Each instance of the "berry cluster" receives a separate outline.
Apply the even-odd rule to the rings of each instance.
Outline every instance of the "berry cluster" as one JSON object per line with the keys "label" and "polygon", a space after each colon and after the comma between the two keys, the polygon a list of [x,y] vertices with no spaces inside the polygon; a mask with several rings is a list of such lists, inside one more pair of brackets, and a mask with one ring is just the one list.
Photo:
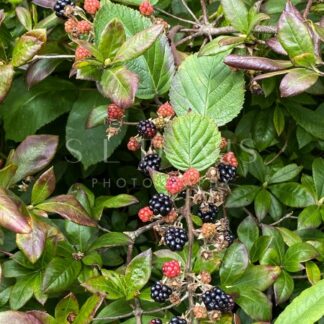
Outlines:
{"label": "berry cluster", "polygon": [[164,216],[168,215],[171,211],[173,206],[173,203],[170,197],[167,195],[160,193],[161,194],[156,194],[153,196],[149,202],[149,206],[152,211],[153,211],[154,215],[160,215]]}
{"label": "berry cluster", "polygon": [[188,240],[188,236],[186,232],[183,228],[175,227],[169,227],[166,232],[164,236],[164,240],[166,245],[168,246],[171,251],[181,251]]}
{"label": "berry cluster", "polygon": [[54,11],[57,17],[65,19],[67,18],[67,16],[65,12],[66,7],[69,6],[73,7],[74,6],[74,2],[70,0],[57,0],[54,6]]}
{"label": "berry cluster", "polygon": [[188,323],[187,320],[177,316],[175,317],[173,317],[169,322],[169,324],[186,324]]}
{"label": "berry cluster", "polygon": [[140,4],[139,9],[140,13],[145,16],[150,16],[154,12],[154,8],[150,2],[146,0],[144,1]]}
{"label": "berry cluster", "polygon": [[172,289],[166,285],[163,284],[159,282],[156,282],[151,288],[151,296],[153,300],[157,302],[162,303],[168,300],[172,293]]}
{"label": "berry cluster", "polygon": [[140,161],[138,166],[139,170],[143,171],[145,174],[149,174],[149,170],[151,169],[154,170],[158,170],[160,169],[161,159],[158,154],[154,153],[155,154],[148,154]]}
{"label": "berry cluster", "polygon": [[219,177],[219,181],[225,183],[227,183],[233,180],[235,180],[234,179],[236,175],[236,167],[229,165],[221,163],[218,166]]}
{"label": "berry cluster", "polygon": [[156,128],[155,124],[150,120],[143,120],[138,123],[137,128],[138,134],[144,138],[149,139],[153,138],[155,136],[157,131]]}
{"label": "berry cluster", "polygon": [[216,287],[214,287],[210,290],[209,290],[202,294],[202,300],[206,307],[208,311],[219,310],[217,311],[226,312],[231,312],[234,307],[234,302],[231,296],[227,295],[225,292],[220,289]]}
{"label": "berry cluster", "polygon": [[83,7],[86,12],[92,15],[94,15],[100,7],[100,3],[99,0],[85,0],[84,3]]}
{"label": "berry cluster", "polygon": [[108,118],[110,121],[113,120],[121,120],[124,116],[125,112],[124,109],[113,103],[114,104],[109,104],[107,108],[107,112]]}
{"label": "berry cluster", "polygon": [[206,206],[201,205],[197,213],[200,218],[202,219],[203,223],[214,223],[216,220],[217,215],[218,211],[218,207],[217,206],[212,204],[209,204]]}
{"label": "berry cluster", "polygon": [[85,47],[79,46],[76,48],[75,55],[75,61],[80,61],[85,59],[89,57],[91,57],[91,52],[87,49]]}

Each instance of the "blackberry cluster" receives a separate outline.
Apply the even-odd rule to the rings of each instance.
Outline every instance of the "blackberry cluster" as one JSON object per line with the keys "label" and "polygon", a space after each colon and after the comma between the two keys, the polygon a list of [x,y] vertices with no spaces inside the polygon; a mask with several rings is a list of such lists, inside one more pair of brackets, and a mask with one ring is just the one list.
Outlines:
{"label": "blackberry cluster", "polygon": [[180,317],[176,316],[177,317],[173,317],[169,322],[169,324],[186,324],[188,323],[187,320],[184,319]]}
{"label": "blackberry cluster", "polygon": [[184,229],[176,227],[169,227],[166,232],[164,238],[165,244],[169,247],[171,251],[181,251],[188,240],[188,237],[186,232]]}
{"label": "blackberry cluster", "polygon": [[212,311],[215,310],[223,312],[231,312],[234,307],[234,302],[231,296],[227,295],[225,292],[220,289],[216,287],[214,287],[210,290],[209,290],[202,294],[202,300],[205,305],[208,311]]}
{"label": "blackberry cluster", "polygon": [[227,183],[231,181],[235,178],[236,174],[236,167],[222,163],[218,165],[219,177],[220,182]]}
{"label": "blackberry cluster", "polygon": [[151,296],[153,300],[157,302],[162,303],[168,300],[172,293],[172,289],[166,285],[163,284],[159,282],[156,282],[151,288]]}
{"label": "blackberry cluster", "polygon": [[161,194],[156,194],[150,199],[149,204],[150,209],[153,211],[154,215],[160,215],[165,216],[169,214],[171,212],[173,204],[172,199],[167,195],[160,193]]}
{"label": "blackberry cluster", "polygon": [[162,324],[162,320],[157,318],[152,320],[151,319],[150,324]]}
{"label": "blackberry cluster", "polygon": [[226,242],[227,240],[229,246],[230,245],[231,245],[235,239],[235,237],[231,231],[229,230],[227,230],[224,234],[224,238]]}
{"label": "blackberry cluster", "polygon": [[147,174],[150,168],[154,170],[159,170],[161,162],[161,158],[157,155],[159,154],[148,154],[140,161],[138,166],[139,170],[140,170]]}
{"label": "blackberry cluster", "polygon": [[139,135],[145,138],[152,138],[156,135],[157,131],[155,124],[150,120],[142,120],[144,121],[140,121],[137,126],[137,130]]}
{"label": "blackberry cluster", "polygon": [[218,210],[217,206],[212,204],[209,204],[208,209],[209,210],[205,210],[207,209],[201,206],[198,211],[197,213],[200,218],[202,219],[203,223],[215,223]]}
{"label": "blackberry cluster", "polygon": [[67,18],[64,12],[65,8],[67,5],[74,6],[74,2],[70,0],[57,0],[54,6],[54,10],[57,17],[62,18]]}

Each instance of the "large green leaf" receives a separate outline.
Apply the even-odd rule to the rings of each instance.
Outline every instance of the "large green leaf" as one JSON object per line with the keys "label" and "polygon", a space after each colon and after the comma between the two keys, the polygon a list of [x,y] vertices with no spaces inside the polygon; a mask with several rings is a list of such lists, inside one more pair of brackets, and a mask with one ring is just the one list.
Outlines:
{"label": "large green leaf", "polygon": [[293,292],[294,288],[294,281],[290,275],[284,269],[280,274],[274,285],[274,292],[275,296],[276,304],[279,304],[284,302],[287,301]]}
{"label": "large green leaf", "polygon": [[270,178],[268,182],[270,184],[274,183],[278,183],[285,182],[291,180],[298,175],[303,168],[303,167],[293,163],[294,164],[289,164],[281,168],[274,173]]}
{"label": "large green leaf", "polygon": [[7,138],[17,141],[21,141],[28,135],[36,133],[37,130],[70,110],[75,99],[76,99],[77,89],[71,82],[52,77],[50,77],[35,86],[32,89],[28,90],[24,82],[23,78],[19,78],[13,82],[13,85],[0,110],[0,114],[3,118]]}
{"label": "large green leaf", "polygon": [[279,316],[275,322],[275,324],[284,324],[288,323],[301,324],[312,324],[319,320],[324,314],[324,280],[321,280],[315,285],[305,290],[290,303]]}
{"label": "large green leaf", "polygon": [[129,303],[123,299],[119,299],[119,300],[114,301],[108,305],[103,308],[97,316],[97,319],[95,323],[100,324],[105,324],[113,322],[115,320],[98,320],[98,318],[102,318],[115,316],[119,316],[125,314],[132,313],[132,308]]}
{"label": "large green leaf", "polygon": [[118,246],[125,246],[131,243],[130,237],[125,234],[117,232],[110,232],[102,235],[94,241],[92,245],[90,247],[90,251],[102,248],[106,248]]}
{"label": "large green leaf", "polygon": [[171,103],[178,115],[182,115],[187,114],[188,110],[190,109],[199,114],[209,116],[215,120],[217,125],[221,126],[227,123],[237,116],[242,108],[244,97],[244,81],[242,73],[233,71],[223,63],[225,53],[222,53],[211,57],[207,56],[201,57],[194,55],[189,56],[180,66],[179,70],[173,80],[170,92]]}
{"label": "large green leaf", "polygon": [[35,275],[31,275],[33,276],[19,278],[13,287],[11,291],[10,298],[10,308],[14,310],[18,310],[19,309],[26,304],[33,294],[33,287],[32,282],[34,281]]}
{"label": "large green leaf", "polygon": [[73,322],[75,324],[88,324],[92,323],[92,321],[97,311],[101,305],[104,299],[104,296],[96,295],[92,295],[92,296],[88,298],[84,304],[82,306],[79,313]]}
{"label": "large green leaf", "polygon": [[74,294],[73,293],[69,293],[69,294],[59,301],[55,308],[55,317],[57,321],[57,322],[67,324],[68,318],[70,316],[76,316],[79,312],[79,307],[78,302]]}
{"label": "large green leaf", "polygon": [[108,141],[105,134],[105,125],[91,129],[86,129],[86,122],[89,115],[93,108],[101,104],[105,104],[106,100],[103,98],[95,91],[87,91],[82,93],[79,98],[74,104],[67,123],[66,130],[66,144],[67,148],[76,159],[83,164],[85,168],[102,161],[106,161],[121,142],[126,132],[126,127],[122,128],[119,134],[113,137]]}
{"label": "large green leaf", "polygon": [[205,116],[201,116],[194,113],[189,113],[185,115],[175,118],[169,125],[165,131],[165,142],[164,146],[166,157],[173,166],[181,170],[185,170],[191,167],[195,168],[200,171],[205,169],[214,163],[215,163],[219,155],[220,134],[213,120]]}
{"label": "large green leaf", "polygon": [[247,216],[240,224],[237,229],[238,238],[239,238],[241,242],[245,245],[248,250],[250,250],[255,241],[258,239],[259,235],[259,229],[255,219],[251,216]]}
{"label": "large green leaf", "polygon": [[247,33],[249,29],[249,22],[248,11],[244,3],[244,1],[240,0],[221,0],[221,2],[225,15],[226,19],[231,23],[231,25],[239,31],[243,33]]}
{"label": "large green leaf", "polygon": [[252,203],[255,198],[256,195],[260,189],[260,188],[254,185],[243,185],[236,188],[235,188],[229,196],[226,202],[226,207],[230,208],[234,208],[243,207],[248,205]]}
{"label": "large green leaf", "polygon": [[[128,67],[139,76],[140,83],[136,96],[144,99],[153,98],[154,96],[166,93],[169,89],[172,76],[174,72],[174,65],[172,53],[166,37],[162,35],[157,42],[140,57],[128,63]],[[131,8],[109,2],[103,6],[96,15],[94,26],[96,38],[98,40],[107,23],[112,19],[117,18],[123,23],[127,37],[129,37],[151,26],[152,24],[149,19],[140,15],[139,11],[131,9]]]}
{"label": "large green leaf", "polygon": [[321,210],[320,206],[316,205],[312,205],[307,207],[299,214],[298,219],[298,229],[313,228],[317,228],[322,223]]}

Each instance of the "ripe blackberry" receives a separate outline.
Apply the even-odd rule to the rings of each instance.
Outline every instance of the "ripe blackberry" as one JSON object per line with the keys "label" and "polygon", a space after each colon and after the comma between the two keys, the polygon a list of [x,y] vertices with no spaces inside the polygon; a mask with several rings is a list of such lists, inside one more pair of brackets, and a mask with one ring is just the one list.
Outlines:
{"label": "ripe blackberry", "polygon": [[203,223],[215,223],[218,211],[218,209],[216,205],[210,204],[206,207],[201,205],[197,213],[200,218],[202,219]]}
{"label": "ripe blackberry", "polygon": [[162,320],[157,318],[152,320],[151,319],[150,324],[162,324]]}
{"label": "ripe blackberry", "polygon": [[184,319],[178,316],[174,317],[169,321],[169,324],[186,324],[188,323],[187,320]]}
{"label": "ripe blackberry", "polygon": [[226,165],[226,164],[221,163],[218,165],[219,177],[219,181],[222,182],[227,183],[231,181],[235,178],[236,172],[236,167],[230,165]]}
{"label": "ripe blackberry", "polygon": [[161,158],[157,155],[159,154],[148,154],[140,161],[138,166],[139,170],[140,170],[147,174],[150,168],[154,170],[159,170],[161,162]]}
{"label": "ripe blackberry", "polygon": [[163,284],[159,282],[156,282],[151,288],[151,296],[154,301],[161,303],[167,301],[172,293],[172,289],[166,285]]}
{"label": "ripe blackberry", "polygon": [[164,238],[165,244],[169,247],[171,251],[181,251],[188,240],[188,237],[186,232],[184,229],[176,227],[169,227],[166,232]]}
{"label": "ripe blackberry", "polygon": [[170,197],[167,195],[160,193],[161,194],[156,194],[150,199],[149,204],[150,209],[153,211],[154,215],[160,215],[164,216],[168,215],[171,211],[172,209],[173,203]]}
{"label": "ripe blackberry", "polygon": [[224,237],[225,241],[229,242],[228,243],[228,246],[232,244],[235,239],[235,237],[231,231],[229,230],[228,230],[224,233]]}
{"label": "ripe blackberry", "polygon": [[65,8],[67,5],[74,6],[74,2],[70,0],[57,0],[54,6],[54,11],[57,17],[62,18],[67,18],[64,11],[65,11]]}
{"label": "ripe blackberry", "polygon": [[138,123],[137,128],[138,134],[145,138],[152,138],[156,135],[157,131],[155,124],[150,120],[143,120]]}
{"label": "ripe blackberry", "polygon": [[234,302],[231,296],[227,295],[225,292],[220,289],[216,287],[214,287],[210,290],[209,290],[202,294],[202,300],[206,307],[208,311],[212,311],[215,310],[223,312],[230,312],[234,307]]}

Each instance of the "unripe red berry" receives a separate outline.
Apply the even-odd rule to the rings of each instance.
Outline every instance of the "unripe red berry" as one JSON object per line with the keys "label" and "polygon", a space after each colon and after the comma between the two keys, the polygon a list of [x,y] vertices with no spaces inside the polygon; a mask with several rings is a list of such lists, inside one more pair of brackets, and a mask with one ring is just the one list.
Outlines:
{"label": "unripe red berry", "polygon": [[225,154],[224,154],[222,158],[222,161],[221,162],[225,164],[230,165],[236,168],[238,166],[238,162],[236,157],[234,153],[233,152],[229,152]]}
{"label": "unripe red berry", "polygon": [[87,34],[91,31],[92,27],[91,23],[85,20],[84,20],[77,22],[77,29],[78,33],[83,34]]}
{"label": "unripe red berry", "polygon": [[184,183],[182,179],[182,178],[175,176],[171,176],[167,178],[166,185],[165,187],[168,192],[172,194],[176,194],[182,191],[184,187]]}
{"label": "unripe red berry", "polygon": [[150,16],[154,11],[154,9],[153,5],[148,1],[146,0],[142,2],[139,7],[140,13],[145,16]]}
{"label": "unripe red berry", "polygon": [[172,106],[168,103],[170,102],[166,102],[159,107],[157,111],[157,114],[163,117],[171,117],[175,115],[175,113]]}
{"label": "unripe red berry", "polygon": [[124,109],[117,105],[113,103],[108,105],[107,110],[108,118],[111,120],[119,120],[123,118],[124,116]]}
{"label": "unripe red berry", "polygon": [[175,260],[170,260],[172,261],[166,262],[164,263],[162,267],[163,274],[167,277],[170,278],[178,277],[181,272],[181,270],[179,262]]}
{"label": "unripe red berry", "polygon": [[69,18],[64,24],[65,31],[68,33],[72,33],[76,31],[77,31],[77,26],[78,22],[74,19],[73,18]]}
{"label": "unripe red berry", "polygon": [[153,147],[156,149],[161,149],[163,146],[164,140],[162,135],[158,134],[156,135],[155,135],[151,142],[152,142]]}
{"label": "unripe red berry", "polygon": [[140,209],[138,213],[138,216],[142,222],[148,222],[152,220],[153,216],[153,212],[149,207],[145,207],[141,209]]}
{"label": "unripe red berry", "polygon": [[135,137],[130,137],[130,138],[127,145],[128,150],[132,151],[136,151],[140,148],[140,144]]}
{"label": "unripe red berry", "polygon": [[90,14],[95,14],[100,7],[100,4],[99,0],[85,0],[83,6],[85,11]]}
{"label": "unripe red berry", "polygon": [[75,60],[77,61],[82,60],[86,58],[91,57],[91,52],[87,49],[81,46],[79,46],[76,48],[75,55]]}
{"label": "unripe red berry", "polygon": [[198,170],[194,168],[189,168],[183,175],[183,181],[186,186],[193,186],[197,184],[199,182],[200,178],[200,174]]}

